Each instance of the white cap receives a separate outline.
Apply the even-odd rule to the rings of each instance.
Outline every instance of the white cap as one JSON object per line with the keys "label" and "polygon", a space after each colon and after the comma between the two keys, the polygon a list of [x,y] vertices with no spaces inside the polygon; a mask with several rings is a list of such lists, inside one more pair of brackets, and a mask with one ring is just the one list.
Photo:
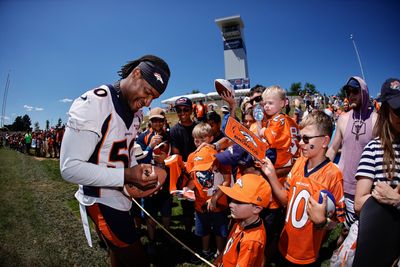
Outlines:
{"label": "white cap", "polygon": [[134,145],[134,153],[136,160],[138,160],[142,159],[146,157],[148,153],[148,151],[143,151],[140,145],[136,143]]}

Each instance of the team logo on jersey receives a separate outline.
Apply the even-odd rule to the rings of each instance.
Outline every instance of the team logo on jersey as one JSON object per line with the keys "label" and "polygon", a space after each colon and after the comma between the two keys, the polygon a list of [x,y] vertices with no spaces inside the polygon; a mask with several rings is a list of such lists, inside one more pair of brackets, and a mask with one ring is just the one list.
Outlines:
{"label": "team logo on jersey", "polygon": [[396,81],[391,82],[390,88],[393,89],[400,90],[400,85],[399,81],[396,80]]}
{"label": "team logo on jersey", "polygon": [[157,81],[159,81],[163,84],[164,84],[163,80],[160,74],[155,72],[154,75],[156,77]]}

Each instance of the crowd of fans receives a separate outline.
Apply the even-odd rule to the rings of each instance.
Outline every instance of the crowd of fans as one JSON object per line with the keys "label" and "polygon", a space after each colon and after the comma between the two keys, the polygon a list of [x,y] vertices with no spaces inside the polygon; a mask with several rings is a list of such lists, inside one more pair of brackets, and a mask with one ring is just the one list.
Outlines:
{"label": "crowd of fans", "polygon": [[[357,181],[365,179],[360,162],[364,147],[368,142],[381,138],[379,129],[373,129],[380,106],[379,102],[370,97],[365,83],[360,77],[351,77],[343,87],[346,97],[342,99],[334,95],[307,94],[288,98],[279,86],[265,87],[261,85],[254,86],[246,97],[238,101],[228,96],[222,96],[228,105],[222,106],[218,112],[213,108],[207,111],[207,106],[201,101],[194,103],[184,97],[178,99],[174,106],[179,122],[169,130],[164,112],[159,107],[151,111],[149,127],[139,135],[138,142],[147,156],[144,161],[139,159],[139,163],[144,162],[167,166],[170,170],[177,169],[168,156],[179,155],[186,166],[176,174],[170,172],[169,186],[164,187],[164,193],[157,196],[161,200],[144,205],[156,214],[160,210],[165,228],[169,228],[171,195],[179,195],[184,210],[183,223],[189,236],[194,223],[196,236],[201,237],[202,243],[201,256],[212,261],[222,255],[224,244],[228,239],[228,204],[222,200],[221,193],[215,185],[206,186],[207,171],[213,165],[212,178],[222,186],[235,183],[245,174],[253,174],[264,177],[271,185],[273,198],[270,204],[261,213],[267,233],[267,242],[265,246],[265,263],[277,266],[290,266],[306,264],[317,267],[320,263],[319,250],[329,231],[336,225],[343,228],[337,243],[341,248],[336,251],[331,262],[332,266],[351,265],[355,254],[357,231],[348,237],[350,227],[358,228],[360,209],[356,187]],[[300,230],[300,240],[307,240],[313,244],[301,243],[295,244],[294,250],[290,235],[295,235],[288,224],[290,197],[284,193],[284,201],[278,197],[281,187],[294,194],[293,188],[288,188],[287,178],[297,174],[299,169],[307,167],[308,171],[305,176],[313,174],[313,168],[322,179],[321,183],[329,183],[334,180],[338,181],[339,187],[324,187],[331,190],[336,200],[336,216],[320,219],[312,209],[313,204],[307,204],[309,208],[304,207],[303,220],[314,226],[314,230]],[[243,125],[268,143],[267,157],[271,160],[270,165],[264,162],[265,166],[253,160],[251,156],[224,136],[223,132],[229,115],[237,118]],[[386,202],[377,200],[384,204],[396,205],[400,191],[398,169],[399,160],[398,147],[394,145],[394,179],[384,179],[394,190],[389,192],[393,199]],[[205,158],[207,154],[213,156],[213,164],[198,168],[193,158]],[[331,160],[340,168],[329,166],[332,172],[335,168],[337,173],[331,177],[319,172]],[[149,254],[155,255],[154,242],[157,237],[150,233]],[[399,256],[398,250],[386,258],[386,262],[393,263]],[[311,166],[312,159],[317,150],[321,161],[315,166]],[[195,199],[193,206],[185,195],[194,190]],[[358,263],[372,260],[364,255],[355,257]],[[268,176],[276,172],[279,187],[273,186],[273,178]],[[256,111],[260,106],[264,113],[263,118],[257,118]],[[396,111],[394,107],[387,108],[387,99],[381,98],[384,108]],[[216,242],[215,246],[210,245],[210,234],[214,234]],[[296,159],[301,167],[292,173]],[[236,116],[238,103],[240,111],[240,120]],[[366,222],[360,222],[364,228],[360,228],[364,235]],[[381,121],[389,118],[387,114],[382,114]],[[156,146],[162,143],[170,145],[163,145],[163,151]],[[393,145],[398,143],[398,137],[393,137]],[[301,214],[292,215],[296,220],[301,218]],[[381,262],[382,258],[374,257],[376,263]],[[376,182],[375,177],[369,176],[368,180]],[[399,123],[392,118],[390,124]],[[317,137],[324,137],[323,141],[317,141]],[[204,191],[210,192],[208,196],[203,195]],[[312,155],[302,160],[307,153]],[[313,202],[305,198],[306,203]],[[390,85],[383,85],[390,90]],[[344,239],[347,247],[343,248]]]}
{"label": "crowd of fans", "polygon": [[[360,77],[351,77],[343,87],[346,97],[307,94],[288,98],[283,89],[278,86],[265,87],[261,85],[254,86],[246,97],[238,101],[228,94],[221,97],[227,103],[217,111],[215,106],[209,107],[201,101],[194,103],[186,97],[177,98],[174,108],[179,122],[170,127],[164,109],[151,108],[148,126],[138,134],[134,149],[138,163],[150,163],[168,169],[169,176],[162,190],[156,195],[139,200],[147,211],[155,218],[160,213],[164,228],[169,229],[172,210],[172,197],[179,197],[183,211],[182,223],[188,236],[196,235],[201,241],[201,257],[229,267],[228,250],[237,236],[229,233],[230,225],[229,208],[234,219],[235,211],[242,203],[225,189],[248,179],[249,175],[260,177],[267,181],[270,199],[265,203],[247,202],[260,208],[251,216],[255,221],[242,226],[245,230],[257,225],[261,219],[265,228],[267,239],[266,243],[252,240],[251,254],[239,256],[253,262],[254,266],[295,266],[299,265],[316,266],[320,265],[319,249],[333,227],[344,224],[337,246],[342,246],[331,261],[332,267],[336,264],[350,266],[354,258],[355,267],[370,261],[362,245],[358,254],[354,252],[359,246],[357,235],[349,241],[349,230],[359,226],[359,235],[364,239],[368,223],[362,220],[366,196],[375,198],[379,204],[390,206],[389,212],[396,216],[394,225],[398,228],[400,184],[399,169],[399,107],[391,99],[398,96],[399,84],[392,85],[398,80],[387,81],[382,87],[382,112],[378,101],[370,99],[366,83]],[[3,141],[5,145],[22,152],[44,157],[58,157],[64,128],[45,131],[7,134]],[[260,162],[256,160],[242,148],[224,136],[224,131],[229,117],[233,117],[267,144],[266,160]],[[393,234],[391,243],[396,249],[383,257],[373,257],[378,266],[391,266],[399,256],[398,230]],[[145,216],[148,234],[147,253],[153,257],[157,255],[156,224]],[[318,193],[318,189],[328,189],[336,201],[335,214],[325,214],[327,196],[317,203],[311,195]],[[377,142],[385,143],[388,154],[374,166],[372,152],[378,146]],[[310,182],[308,186],[315,187],[304,196],[295,190],[308,183],[307,178],[316,182]],[[136,227],[141,228],[140,218],[142,213],[134,206],[131,213],[136,217]],[[389,187],[375,185],[378,181],[384,181]],[[386,248],[384,239],[380,245],[380,252]],[[377,116],[379,129],[373,130]],[[363,246],[369,246],[370,239],[365,239]],[[342,256],[341,251],[353,253]],[[386,135],[382,136],[380,130],[386,130]],[[388,144],[383,138],[392,138]],[[215,240],[216,244],[212,245],[210,240]],[[380,239],[389,237],[382,234]],[[350,242],[349,247],[342,248]]]}
{"label": "crowd of fans", "polygon": [[59,158],[60,149],[64,131],[64,127],[57,127],[47,130],[40,130],[32,132],[31,130],[24,132],[5,132],[1,133],[0,138],[0,145],[17,151],[38,157],[53,158]]}

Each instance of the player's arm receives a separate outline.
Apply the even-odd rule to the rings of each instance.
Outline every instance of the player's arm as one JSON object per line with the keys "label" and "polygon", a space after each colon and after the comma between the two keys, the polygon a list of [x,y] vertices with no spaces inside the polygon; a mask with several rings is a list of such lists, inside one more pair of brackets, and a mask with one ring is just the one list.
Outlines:
{"label": "player's arm", "polygon": [[345,124],[345,115],[343,115],[339,117],[337,125],[337,128],[330,147],[328,149],[326,153],[326,156],[333,162],[334,159],[339,150],[342,143],[343,137],[342,133],[342,129],[344,130],[346,125]]}
{"label": "player's arm", "polygon": [[152,172],[151,166],[146,164],[141,165],[137,165],[131,168],[109,168],[88,162],[96,146],[101,138],[94,132],[82,130],[75,130],[67,126],[63,139],[60,156],[60,168],[62,177],[66,180],[70,182],[82,185],[108,187],[121,187],[126,183],[131,183],[142,189],[148,189],[154,187],[157,183],[157,177]]}
{"label": "player's arm", "polygon": [[101,166],[87,162],[93,153],[100,139],[100,138],[96,133],[89,131],[75,130],[67,126],[66,128],[61,148],[60,157],[60,164],[61,176],[66,180],[70,182],[83,185],[96,186],[118,187],[122,187],[124,183],[124,170],[121,168],[108,168],[105,166]]}
{"label": "player's arm", "polygon": [[273,165],[271,161],[267,158],[265,158],[263,163],[262,164],[261,168],[262,172],[266,175],[271,186],[273,193],[275,196],[283,206],[286,206],[288,201],[287,196],[287,191],[282,185],[279,181]]}

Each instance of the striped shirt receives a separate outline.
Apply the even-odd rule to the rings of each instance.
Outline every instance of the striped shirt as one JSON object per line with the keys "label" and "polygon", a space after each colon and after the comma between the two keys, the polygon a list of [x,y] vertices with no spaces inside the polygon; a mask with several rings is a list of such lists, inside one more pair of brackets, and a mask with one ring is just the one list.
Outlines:
{"label": "striped shirt", "polygon": [[371,179],[374,181],[374,185],[378,181],[384,181],[390,184],[394,189],[400,182],[400,144],[396,143],[393,143],[393,146],[395,154],[395,162],[396,162],[394,170],[393,180],[391,181],[387,178],[387,174],[383,170],[383,149],[380,141],[377,137],[368,143],[365,147],[360,160],[356,175],[357,180],[361,177],[366,177]]}

